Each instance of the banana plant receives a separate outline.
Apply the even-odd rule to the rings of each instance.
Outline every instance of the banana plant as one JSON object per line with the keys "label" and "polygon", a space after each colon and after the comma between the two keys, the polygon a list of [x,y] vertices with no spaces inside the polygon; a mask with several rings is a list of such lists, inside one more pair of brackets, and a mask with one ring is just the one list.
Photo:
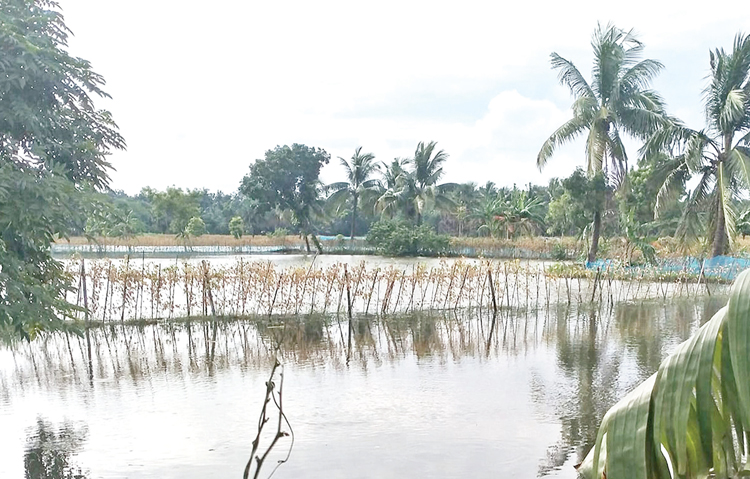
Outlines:
{"label": "banana plant", "polygon": [[603,418],[595,444],[578,468],[579,474],[588,479],[722,478],[747,477],[748,435],[750,428],[750,269],[740,274],[732,287],[728,304],[662,362],[657,372],[612,407]]}

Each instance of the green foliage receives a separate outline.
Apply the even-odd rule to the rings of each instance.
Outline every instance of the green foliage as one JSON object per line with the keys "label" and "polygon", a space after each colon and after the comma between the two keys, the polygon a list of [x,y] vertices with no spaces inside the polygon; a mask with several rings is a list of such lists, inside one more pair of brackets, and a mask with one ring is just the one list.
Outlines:
{"label": "green foliage", "polygon": [[277,238],[282,238],[289,235],[290,233],[288,229],[281,227],[275,229],[271,232],[267,234],[267,236]]}
{"label": "green foliage", "polygon": [[565,247],[561,243],[557,242],[552,245],[551,253],[552,259],[559,261],[563,261],[568,259],[568,253]]}
{"label": "green foliage", "polygon": [[745,446],[750,425],[750,304],[750,272],[745,271],[735,280],[728,304],[661,363],[658,371],[609,410],[602,421],[594,448],[589,452],[579,469],[582,476],[589,479],[608,478],[736,477],[744,476]]}
{"label": "green foliage", "polygon": [[429,208],[448,211],[456,206],[446,194],[459,185],[453,184],[437,184],[443,175],[443,164],[447,161],[448,155],[442,150],[436,151],[436,142],[432,141],[427,144],[420,142],[417,146],[413,159],[404,160],[396,160],[385,170],[384,181],[388,188],[377,201],[376,207],[386,216],[393,218],[399,216],[414,220],[419,227],[422,223],[423,217]]}
{"label": "green foliage", "polygon": [[205,222],[200,217],[196,216],[189,219],[184,231],[186,237],[197,237],[205,234],[206,230]]}
{"label": "green foliage", "polygon": [[449,247],[450,241],[448,236],[436,234],[429,226],[423,225],[415,227],[400,221],[383,219],[373,224],[367,237],[367,242],[376,248],[379,253],[390,256],[433,256],[445,253]]}
{"label": "green foliage", "polygon": [[568,236],[579,236],[583,234],[585,228],[591,223],[590,212],[597,208],[601,208],[606,202],[608,188],[602,172],[589,178],[582,169],[578,168],[567,178],[562,180],[561,188],[556,191],[563,193],[550,201],[549,207],[546,219],[548,233],[553,235]]}
{"label": "green foliage", "polygon": [[239,191],[247,197],[257,201],[259,212],[275,209],[291,211],[293,223],[305,237],[313,233],[313,217],[322,213],[320,197],[320,186],[319,176],[321,167],[329,162],[331,156],[323,149],[297,144],[290,146],[278,146],[274,149],[266,151],[265,158],[256,160],[250,167],[250,173],[243,178]]}
{"label": "green foliage", "polygon": [[718,48],[710,53],[710,68],[709,83],[704,91],[707,126],[704,130],[692,130],[676,120],[654,133],[644,147],[644,157],[668,156],[660,171],[661,185],[657,198],[656,208],[659,213],[663,205],[684,192],[688,181],[696,185],[688,195],[676,235],[686,243],[692,242],[702,235],[712,243],[711,252],[713,256],[724,254],[732,246],[736,230],[737,202],[750,186],[750,85],[750,35],[736,35],[731,53]]}
{"label": "green foliage", "polygon": [[132,210],[125,211],[115,206],[115,204],[108,200],[105,194],[99,196],[106,199],[103,201],[94,199],[91,195],[89,197],[98,207],[88,214],[84,229],[84,233],[88,236],[97,236],[123,238],[130,238],[145,231],[145,226],[141,220],[136,216]]}
{"label": "green foliage", "polygon": [[[586,133],[586,160],[588,177],[607,172],[609,182],[617,186],[623,181],[628,170],[628,160],[620,134],[626,134],[643,140],[669,122],[662,100],[657,93],[646,88],[663,66],[658,62],[653,60],[639,60],[644,46],[633,34],[610,25],[604,28],[599,25],[593,35],[594,64],[591,83],[587,82],[573,63],[555,53],[551,54],[552,67],[558,71],[561,84],[567,86],[575,98],[573,106],[573,117],[555,131],[543,144],[537,158],[537,165],[541,170],[560,146]],[[592,239],[588,260],[592,262],[596,255],[602,217],[600,208],[604,203],[592,203],[593,209],[587,209],[593,216]]]}
{"label": "green foliage", "polygon": [[145,188],[141,191],[141,195],[147,198],[152,207],[152,214],[155,226],[158,232],[178,234],[185,231],[187,225],[191,218],[200,216],[200,191],[184,191],[180,188],[173,187],[169,187],[163,193],[149,188]]}
{"label": "green foliage", "polygon": [[371,208],[379,195],[380,183],[376,180],[369,178],[379,170],[380,166],[374,161],[375,157],[372,153],[362,153],[362,147],[358,147],[349,162],[339,156],[340,163],[346,170],[347,181],[330,184],[328,188],[334,190],[327,200],[328,204],[338,212],[350,200],[352,209],[351,218],[350,238],[354,238],[356,226],[358,203],[363,200]]}
{"label": "green foliage", "polygon": [[64,301],[64,293],[71,288],[71,278],[65,275],[60,264],[51,258],[50,243],[56,236],[67,236],[72,224],[83,224],[80,214],[85,188],[101,189],[107,185],[109,164],[106,158],[112,148],[124,148],[124,142],[108,112],[94,108],[91,96],[108,96],[102,90],[104,79],[93,71],[87,61],[72,57],[66,52],[68,31],[55,3],[43,0],[7,0],[0,7],[0,325],[27,339],[44,330],[61,329],[64,325],[62,320],[75,308]]}
{"label": "green foliage", "polygon": [[230,221],[228,226],[230,234],[236,239],[238,239],[242,237],[244,233],[245,228],[243,219],[239,216],[234,216]]}

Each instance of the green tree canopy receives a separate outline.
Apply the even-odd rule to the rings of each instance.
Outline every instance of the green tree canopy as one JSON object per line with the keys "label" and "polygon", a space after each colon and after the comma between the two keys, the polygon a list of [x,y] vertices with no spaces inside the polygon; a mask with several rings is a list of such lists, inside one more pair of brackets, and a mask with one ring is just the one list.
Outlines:
{"label": "green tree canopy", "polygon": [[163,192],[157,191],[150,188],[145,188],[141,191],[141,195],[145,196],[151,203],[153,221],[156,227],[157,231],[178,234],[184,231],[190,219],[200,215],[200,199],[202,192],[198,190],[184,192],[181,188],[169,187]]}
{"label": "green tree canopy", "polygon": [[292,146],[278,146],[274,149],[266,151],[265,158],[256,160],[250,167],[250,173],[244,176],[239,191],[249,198],[257,200],[259,211],[264,212],[274,208],[291,211],[293,222],[305,239],[309,251],[308,235],[313,235],[313,240],[321,253],[322,251],[316,237],[314,236],[313,217],[321,212],[320,192],[321,188],[319,177],[321,167],[330,161],[330,156],[325,150],[294,143]]}
{"label": "green tree canopy", "polygon": [[[432,141],[428,143],[419,142],[415,151],[414,157],[404,162],[394,161],[391,166],[385,172],[385,182],[389,187],[378,201],[379,208],[385,213],[393,216],[397,212],[401,212],[408,218],[414,218],[417,226],[421,225],[424,214],[429,206],[433,206],[439,209],[451,209],[454,205],[447,193],[458,186],[456,183],[438,184],[444,173],[443,164],[448,160],[448,154],[441,150],[436,151],[436,142]],[[404,170],[405,165],[408,169]]]}
{"label": "green tree canopy", "polygon": [[230,233],[236,240],[242,237],[245,231],[245,227],[244,222],[241,216],[233,216],[229,222],[228,227]]}
{"label": "green tree canopy", "polygon": [[9,328],[19,335],[28,338],[42,330],[65,327],[62,320],[72,309],[63,296],[71,285],[60,264],[51,257],[50,244],[56,236],[66,236],[78,210],[83,188],[101,189],[107,185],[109,164],[107,157],[111,150],[124,148],[125,144],[108,112],[94,108],[92,96],[105,97],[103,78],[93,71],[89,62],[72,56],[66,51],[69,32],[55,2],[43,0],[5,0],[0,5],[0,327]]}

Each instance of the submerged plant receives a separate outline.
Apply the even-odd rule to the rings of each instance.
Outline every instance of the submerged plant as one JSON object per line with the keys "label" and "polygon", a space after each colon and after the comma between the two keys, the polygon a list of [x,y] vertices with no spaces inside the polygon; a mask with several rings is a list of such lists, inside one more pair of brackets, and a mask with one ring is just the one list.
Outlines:
{"label": "submerged plant", "polygon": [[750,428],[750,272],[745,271],[737,279],[732,288],[728,304],[661,363],[658,371],[611,408],[603,418],[594,446],[579,467],[579,473],[585,478],[654,478],[739,477],[747,475],[747,432]]}

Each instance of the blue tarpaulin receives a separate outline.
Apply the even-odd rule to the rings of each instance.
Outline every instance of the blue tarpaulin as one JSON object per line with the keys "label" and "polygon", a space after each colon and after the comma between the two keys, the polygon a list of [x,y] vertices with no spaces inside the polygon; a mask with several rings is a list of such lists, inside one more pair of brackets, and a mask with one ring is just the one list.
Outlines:
{"label": "blue tarpaulin", "polygon": [[[642,269],[647,268],[652,271],[654,270],[672,273],[684,272],[690,274],[700,275],[702,269],[704,275],[707,277],[719,278],[731,281],[743,270],[750,268],[750,259],[727,256],[718,256],[704,260],[692,257],[688,257],[679,259],[667,259],[660,261],[657,265],[641,266],[632,266],[624,268],[631,269],[635,273]],[[600,269],[603,271],[613,268],[619,267],[619,262],[609,259],[605,260],[597,260],[593,262],[587,262],[586,267],[590,269]]]}

